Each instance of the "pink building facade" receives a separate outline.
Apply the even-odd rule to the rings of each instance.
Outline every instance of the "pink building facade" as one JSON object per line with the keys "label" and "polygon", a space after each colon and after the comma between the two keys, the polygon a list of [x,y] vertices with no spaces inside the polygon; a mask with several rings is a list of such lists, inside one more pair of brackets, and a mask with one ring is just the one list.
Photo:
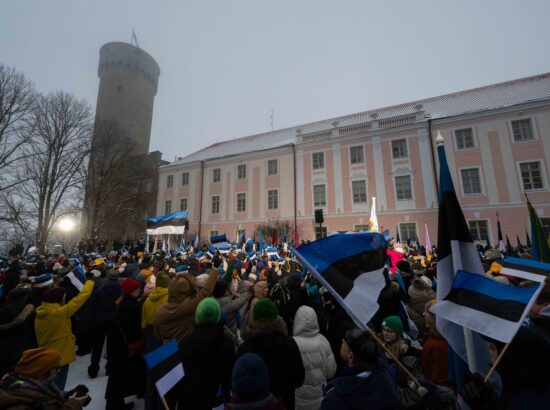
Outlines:
{"label": "pink building facade", "polygon": [[497,243],[497,212],[503,227],[503,232],[514,246],[518,237],[524,245],[529,223],[524,193],[528,195],[546,228],[550,230],[550,73],[527,78],[285,129],[218,143],[160,168],[157,216],[186,208],[189,213],[191,236],[199,232],[202,241],[212,234],[225,233],[234,240],[244,228],[249,236],[260,225],[269,220],[287,221],[297,228],[300,241],[314,239],[317,233],[314,218],[314,209],[323,209],[326,231],[362,230],[368,227],[372,197],[376,197],[378,224],[394,233],[398,230],[402,240],[409,238],[426,244],[426,229],[433,245],[437,244],[438,160],[434,140],[439,130],[445,139],[445,150],[458,197],[475,240]]}

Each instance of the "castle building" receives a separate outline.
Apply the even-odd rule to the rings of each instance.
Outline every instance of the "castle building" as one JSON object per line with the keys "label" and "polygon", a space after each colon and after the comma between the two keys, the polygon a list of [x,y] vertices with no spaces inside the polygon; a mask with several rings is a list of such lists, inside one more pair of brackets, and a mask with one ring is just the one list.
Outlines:
{"label": "castle building", "polygon": [[[421,100],[216,143],[160,168],[156,213],[160,215],[183,209],[188,210],[191,234],[198,233],[203,241],[211,234],[224,233],[235,240],[245,228],[248,237],[267,221],[282,221],[296,228],[299,240],[311,240],[325,232],[368,229],[371,198],[376,197],[378,224],[393,234],[398,230],[402,240],[409,238],[426,244],[426,231],[435,245],[437,236],[438,198],[438,159],[434,140],[439,130],[445,139],[445,149],[458,197],[474,239],[495,245],[497,238],[497,211],[505,234],[515,246],[518,237],[524,245],[529,222],[524,193],[528,195],[546,229],[550,229],[550,73]],[[325,223],[322,229],[314,220],[315,209],[323,209]]]}

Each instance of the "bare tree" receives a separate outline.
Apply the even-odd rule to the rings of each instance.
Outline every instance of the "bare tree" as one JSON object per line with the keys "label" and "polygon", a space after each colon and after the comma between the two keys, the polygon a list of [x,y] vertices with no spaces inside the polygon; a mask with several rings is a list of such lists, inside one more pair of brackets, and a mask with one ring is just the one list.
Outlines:
{"label": "bare tree", "polygon": [[78,100],[72,95],[59,91],[40,98],[32,112],[31,120],[33,133],[33,143],[22,148],[22,158],[17,168],[16,179],[23,181],[16,188],[3,195],[10,217],[26,236],[33,239],[40,252],[44,252],[52,229],[61,216],[80,212],[84,181],[83,177],[90,146],[91,126],[91,113],[89,105],[84,100]]}
{"label": "bare tree", "polygon": [[95,240],[103,233],[106,226],[118,223],[127,211],[132,210],[137,199],[137,190],[131,190],[134,178],[132,170],[131,155],[132,142],[116,120],[97,120],[95,126],[89,165],[86,177],[86,193],[83,217],[83,233],[88,239]]}
{"label": "bare tree", "polygon": [[0,64],[0,191],[8,189],[27,179],[24,175],[22,180],[13,177],[11,171],[24,154],[22,149],[33,136],[30,119],[37,97],[33,84],[25,78],[23,74],[10,67]]}

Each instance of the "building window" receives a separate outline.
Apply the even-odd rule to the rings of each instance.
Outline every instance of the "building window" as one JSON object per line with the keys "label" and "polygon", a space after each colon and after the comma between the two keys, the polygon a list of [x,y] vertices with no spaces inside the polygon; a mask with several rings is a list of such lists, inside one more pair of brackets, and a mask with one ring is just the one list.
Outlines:
{"label": "building window", "polygon": [[219,232],[216,230],[211,230],[213,231],[209,231],[210,237],[214,236],[218,236]]}
{"label": "building window", "polygon": [[327,237],[327,227],[325,226],[316,226],[315,229],[315,236],[316,240],[321,239]]}
{"label": "building window", "polygon": [[543,189],[544,185],[542,177],[541,166],[541,161],[534,161],[532,162],[526,162],[520,163],[520,168],[521,176],[523,184],[524,191],[531,190]]}
{"label": "building window", "polygon": [[187,172],[185,172],[181,174],[181,185],[188,185],[189,183],[189,173]]}
{"label": "building window", "polygon": [[326,206],[326,188],[324,184],[320,185],[314,185],[313,187],[314,201],[314,206],[318,207],[319,206]]}
{"label": "building window", "polygon": [[485,241],[485,243],[489,243],[488,226],[488,220],[468,220],[468,225],[473,241]]}
{"label": "building window", "polygon": [[268,170],[267,174],[270,176],[277,175],[278,171],[278,161],[275,159],[271,160],[268,160],[267,166]]}
{"label": "building window", "polygon": [[473,132],[472,128],[465,129],[455,130],[455,134],[456,146],[458,150],[468,149],[470,148],[474,148],[474,143]]}
{"label": "building window", "polygon": [[148,182],[145,182],[144,186],[144,190],[147,194],[148,193],[152,192],[152,187],[153,185],[151,181],[146,181]]}
{"label": "building window", "polygon": [[138,184],[136,183],[132,183],[131,188],[131,193],[133,194],[137,194],[138,192]]}
{"label": "building window", "polygon": [[221,178],[221,169],[219,168],[215,168],[214,170],[213,168],[212,178],[212,182],[220,182]]}
{"label": "building window", "polygon": [[464,195],[471,195],[482,194],[481,184],[480,180],[479,169],[477,168],[471,168],[467,169],[461,169],[461,175],[463,191]]}
{"label": "building window", "polygon": [[173,175],[168,175],[167,178],[167,182],[166,187],[169,188],[173,187]]}
{"label": "building window", "polygon": [[312,166],[314,170],[319,169],[323,169],[324,167],[324,152],[319,152],[317,153],[313,153],[312,156]]}
{"label": "building window", "polygon": [[363,146],[357,146],[353,147],[350,147],[350,160],[351,164],[360,164],[364,162],[364,155]]}
{"label": "building window", "polygon": [[213,196],[211,199],[211,213],[214,214],[219,214],[220,210],[220,197],[218,196]]}
{"label": "building window", "polygon": [[370,225],[368,224],[355,224],[354,227],[354,231],[356,232],[369,231],[370,227]]}
{"label": "building window", "polygon": [[242,179],[246,179],[246,164],[239,164],[237,168],[237,179],[241,180]]}
{"label": "building window", "polygon": [[246,193],[238,193],[237,196],[237,212],[245,212],[246,210]]}
{"label": "building window", "polygon": [[180,199],[180,210],[183,211],[187,211],[187,198],[184,198]]}
{"label": "building window", "polygon": [[352,185],[353,203],[358,204],[363,203],[367,203],[367,194],[366,181],[364,180],[361,180],[357,181],[352,181]]}
{"label": "building window", "polygon": [[546,217],[547,218],[543,217],[539,218],[540,221],[546,238],[550,235],[550,218]]}
{"label": "building window", "polygon": [[170,214],[172,209],[172,207],[171,200],[167,200],[166,202],[165,200],[165,214]]}
{"label": "building window", "polygon": [[416,225],[416,223],[400,223],[399,226],[400,233],[400,237],[401,239],[406,241],[411,240],[416,240],[417,236]]}
{"label": "building window", "polygon": [[520,142],[524,141],[533,140],[534,136],[531,119],[524,119],[522,120],[517,120],[511,122],[513,134],[513,138],[515,142]]}
{"label": "building window", "polygon": [[396,196],[397,200],[412,200],[412,189],[411,178],[409,174],[404,176],[395,176],[395,182]]}
{"label": "building window", "polygon": [[397,140],[393,140],[392,143],[392,151],[393,159],[396,159],[407,158],[408,156],[407,144],[406,139],[401,139]]}
{"label": "building window", "polygon": [[268,210],[277,210],[278,208],[278,190],[268,190]]}

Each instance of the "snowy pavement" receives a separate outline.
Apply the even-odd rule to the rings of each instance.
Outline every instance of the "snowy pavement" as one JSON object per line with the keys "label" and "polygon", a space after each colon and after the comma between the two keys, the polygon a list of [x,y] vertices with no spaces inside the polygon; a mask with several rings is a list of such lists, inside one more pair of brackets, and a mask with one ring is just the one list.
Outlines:
{"label": "snowy pavement", "polygon": [[[85,384],[89,389],[89,394],[92,399],[91,403],[84,409],[89,410],[105,410],[105,400],[104,396],[108,378],[105,373],[105,364],[106,362],[104,358],[101,359],[99,375],[96,378],[92,379],[88,376],[87,369],[90,363],[90,354],[83,356],[77,356],[76,361],[70,364],[66,386],[66,390],[69,390],[75,387],[79,384]],[[134,410],[139,410],[144,409],[144,403],[143,399],[138,399],[134,396],[127,397],[125,402],[135,402]]]}

